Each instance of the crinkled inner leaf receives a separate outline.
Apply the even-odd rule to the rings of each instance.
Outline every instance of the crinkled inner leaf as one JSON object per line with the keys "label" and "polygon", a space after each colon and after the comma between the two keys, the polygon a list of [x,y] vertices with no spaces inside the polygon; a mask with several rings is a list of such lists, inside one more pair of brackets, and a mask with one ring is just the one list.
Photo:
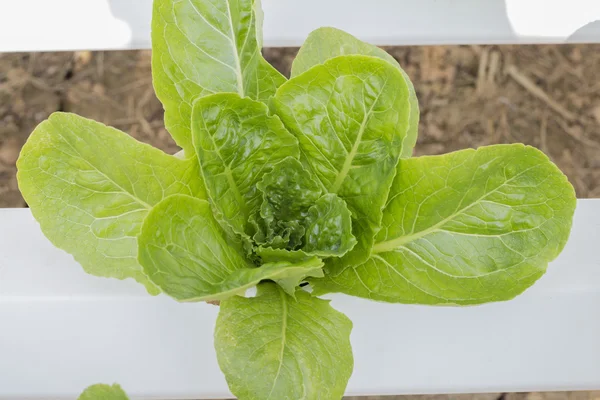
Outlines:
{"label": "crinkled inner leaf", "polygon": [[267,243],[267,228],[266,224],[264,220],[260,214],[260,209],[256,209],[250,216],[249,221],[249,234],[256,245],[262,245]]}
{"label": "crinkled inner leaf", "polygon": [[224,93],[205,97],[198,100],[194,107],[193,130],[194,144],[209,196],[219,215],[236,233],[241,235],[249,241],[249,235],[254,229],[249,221],[253,211],[258,208],[262,200],[262,194],[257,188],[257,184],[262,178],[276,163],[288,157],[298,157],[299,151],[297,140],[285,128],[277,116],[268,116],[267,106],[248,98],[241,98],[235,94]]}
{"label": "crinkled inner leaf", "polygon": [[285,244],[285,247],[292,249],[296,249],[302,245],[302,241],[305,233],[305,227],[301,225],[301,221],[279,221],[275,224],[277,225],[276,231],[280,232],[280,236],[276,236]]}
{"label": "crinkled inner leaf", "polygon": [[568,238],[576,202],[574,190],[560,170],[538,149],[521,145],[499,145],[435,156],[401,160],[383,218],[383,226],[377,237],[371,258],[365,262],[348,265],[344,270],[334,271],[325,280],[314,281],[315,293],[339,292],[389,302],[432,304],[476,304],[510,299],[521,293],[543,275],[549,262],[560,253]]}
{"label": "crinkled inner leaf", "polygon": [[356,240],[352,234],[351,214],[344,201],[334,194],[321,195],[324,191],[297,159],[287,158],[273,167],[272,171],[266,174],[256,187],[263,193],[263,202],[260,209],[260,213],[254,216],[251,221],[256,229],[254,236],[256,243],[262,247],[292,251],[301,250],[306,253],[323,257],[342,256],[354,247]]}
{"label": "crinkled inner leaf", "polygon": [[[391,185],[407,133],[411,107],[408,84],[400,71],[389,63],[375,57],[353,55],[334,58],[314,67],[284,84],[278,90],[273,102],[274,109],[286,126],[300,140],[301,160],[329,193],[337,194],[346,201],[353,214],[353,232],[360,244],[346,256],[353,260],[368,258],[375,234],[381,222],[382,211]],[[342,266],[347,260],[341,260]]]}
{"label": "crinkled inner leaf", "polygon": [[262,203],[260,209],[260,216],[264,221],[262,225],[266,230],[263,234],[265,238],[264,242],[258,244],[266,244],[272,247],[281,247],[273,244],[282,242],[286,248],[294,249],[301,244],[305,233],[304,222],[308,214],[308,210],[322,196],[322,189],[298,160],[289,157],[274,166],[272,170],[263,176],[262,180],[256,186],[262,193]]}
{"label": "crinkled inner leaf", "polygon": [[404,76],[409,92],[410,111],[408,132],[404,139],[401,156],[405,158],[411,157],[417,138],[420,113],[416,93],[413,85],[408,76],[397,61],[390,54],[376,46],[366,43],[339,29],[328,27],[322,27],[311,32],[299,51],[292,65],[292,77],[299,75],[316,65],[325,63],[329,59],[339,56],[355,54],[377,57],[387,61],[399,69]]}
{"label": "crinkled inner leaf", "polygon": [[266,221],[269,224],[275,221],[284,221],[282,220],[294,221],[301,220],[306,217],[308,208],[321,196],[322,190],[319,185],[297,159],[289,157],[275,165],[271,171],[263,176],[262,180],[257,184],[257,188],[262,192],[263,198],[263,202],[261,208],[261,215]]}
{"label": "crinkled inner leaf", "polygon": [[94,275],[121,279],[132,278],[145,285],[151,294],[157,294],[158,290],[145,276],[137,260],[137,238],[144,218],[152,207],[168,195],[179,193],[204,198],[205,194],[197,163],[193,161],[184,161],[135,140],[123,132],[73,114],[56,113],[37,127],[26,143],[17,162],[19,187],[33,214],[40,224],[43,232],[55,246],[71,253],[87,272]]}
{"label": "crinkled inner leaf", "polygon": [[177,143],[192,155],[193,151],[190,122],[194,100],[203,96],[221,92],[230,92],[264,102],[273,95],[277,87],[285,81],[284,77],[265,61],[261,54],[262,16],[260,5],[251,0],[155,0],[152,24],[152,46],[153,50],[152,71],[156,94],[165,107],[165,121],[167,128]]}
{"label": "crinkled inner leaf", "polygon": [[313,400],[341,398],[353,369],[353,357],[349,338],[352,327],[351,321],[330,306],[328,301],[315,298],[300,289],[296,294],[296,300],[289,296],[275,284],[266,283],[259,285],[257,297],[251,298],[235,297],[222,302],[215,330],[215,345],[218,361],[233,394],[241,400],[264,400],[297,399]]}

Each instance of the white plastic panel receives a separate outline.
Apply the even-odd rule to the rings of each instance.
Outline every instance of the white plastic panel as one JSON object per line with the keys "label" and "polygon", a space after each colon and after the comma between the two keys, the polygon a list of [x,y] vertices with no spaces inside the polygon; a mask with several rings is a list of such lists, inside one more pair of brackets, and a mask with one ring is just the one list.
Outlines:
{"label": "white plastic panel", "polygon": [[[346,30],[367,41],[381,45],[420,44],[518,43],[558,43],[570,40],[582,42],[600,42],[600,23],[590,24],[600,19],[600,1],[596,0],[318,0],[263,0],[265,15],[265,46],[299,46],[310,31],[321,26],[334,26]],[[0,52],[17,51],[44,51],[86,49],[125,49],[150,47],[150,28],[152,0],[0,0]]]}
{"label": "white plastic panel", "polygon": [[[179,304],[163,296],[151,297],[135,282],[97,278],[86,275],[70,256],[54,248],[43,236],[28,210],[6,210],[0,210],[0,399],[73,399],[87,385],[98,382],[119,382],[136,398],[164,398],[193,399],[229,396],[226,384],[219,370],[213,348],[212,334],[218,308],[207,304]],[[338,295],[331,296],[334,306],[347,314],[354,322],[352,340],[355,356],[355,369],[348,388],[348,394],[384,394],[578,390],[600,389],[600,251],[600,200],[579,200],[571,240],[561,256],[549,266],[548,273],[526,293],[509,302],[462,308],[416,306],[385,304]]]}

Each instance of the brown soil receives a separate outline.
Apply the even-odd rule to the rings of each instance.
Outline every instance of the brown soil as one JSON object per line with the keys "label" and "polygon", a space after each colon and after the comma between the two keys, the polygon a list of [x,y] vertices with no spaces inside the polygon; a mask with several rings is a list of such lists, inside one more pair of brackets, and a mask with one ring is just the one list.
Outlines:
{"label": "brown soil", "polygon": [[[464,148],[499,143],[521,142],[533,145],[545,151],[569,177],[580,198],[600,196],[600,48],[596,45],[563,45],[559,46],[459,46],[437,47],[397,47],[386,49],[398,59],[412,79],[418,94],[422,110],[419,140],[415,151],[417,155],[443,153]],[[175,152],[177,148],[164,128],[162,107],[154,95],[151,82],[149,51],[101,52],[0,54],[0,207],[25,207],[17,187],[15,176],[15,160],[21,147],[34,127],[54,111],[71,111],[103,122],[123,130],[135,137],[170,152]],[[287,74],[297,49],[266,49],[266,56],[278,69]]]}

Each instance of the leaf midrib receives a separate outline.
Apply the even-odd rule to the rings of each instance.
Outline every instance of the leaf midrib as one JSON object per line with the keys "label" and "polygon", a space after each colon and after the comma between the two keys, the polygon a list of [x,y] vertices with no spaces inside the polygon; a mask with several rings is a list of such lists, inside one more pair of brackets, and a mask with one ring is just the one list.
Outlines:
{"label": "leaf midrib", "polygon": [[[68,147],[69,147],[75,152],[80,159],[86,163],[104,177],[107,181],[111,183],[124,194],[132,199],[145,208],[145,209],[150,210],[152,206],[138,197],[136,193],[131,193],[111,178],[85,157],[79,152],[77,148],[72,145],[66,137],[62,135],[60,128],[56,127],[52,121],[52,125],[55,131],[60,133],[59,134]],[[75,132],[71,129],[69,129],[72,135],[76,136]]]}
{"label": "leaf midrib", "polygon": [[[236,65],[236,76],[238,89],[238,93],[240,97],[244,97],[245,93],[242,73],[241,62],[238,52],[237,45],[237,40],[234,29],[232,16],[231,9],[230,0],[226,0],[228,13],[228,18],[230,27],[232,48]],[[253,9],[250,13],[254,13]]]}
{"label": "leaf midrib", "polygon": [[[228,36],[223,32],[207,20],[206,18],[194,4],[192,0],[188,0],[189,4],[203,21],[213,30],[221,35],[230,42],[232,47],[235,65],[235,69],[230,67],[236,75],[237,86],[240,97],[245,97],[245,90],[243,80],[243,76],[240,59],[237,47],[237,39],[234,31],[230,0],[226,0],[227,6],[227,17],[228,19],[231,37]],[[207,55],[217,61],[226,65],[225,63],[212,56],[202,49],[201,50]],[[254,11],[251,11],[253,16]]]}
{"label": "leaf midrib", "polygon": [[373,247],[373,253],[376,254],[392,251],[406,244],[419,239],[439,230],[447,223],[479,203],[487,197],[495,193],[503,187],[532,169],[538,167],[543,164],[537,164],[522,171],[518,174],[507,180],[491,191],[483,195],[465,207],[456,211],[441,221],[424,230],[407,236],[403,236],[377,243]]}
{"label": "leaf midrib", "polygon": [[368,112],[365,114],[355,141],[351,150],[346,157],[344,164],[341,170],[340,170],[332,187],[330,190],[330,193],[337,193],[341,187],[351,168],[359,147],[362,140],[362,137],[366,129],[366,126],[373,112],[375,106],[379,100],[385,86],[385,84],[373,102]]}
{"label": "leaf midrib", "polygon": [[[206,119],[202,118],[203,128],[213,147],[213,151],[217,156],[221,164],[224,168],[224,173],[230,188],[239,205],[241,211],[245,217],[248,213],[245,201],[233,176],[231,167],[226,163],[224,158],[220,151],[221,147],[218,146],[206,123]],[[205,170],[202,166],[202,162],[199,151],[197,156],[204,179],[206,183],[206,174]],[[217,200],[207,185],[207,189],[210,195],[216,203]],[[198,147],[202,148],[202,144],[198,144]],[[236,230],[236,227],[231,227],[235,230]]]}
{"label": "leaf midrib", "polygon": [[280,295],[282,303],[282,318],[281,341],[281,350],[279,356],[279,363],[276,375],[275,376],[272,387],[266,400],[270,399],[276,386],[279,377],[282,369],[286,338],[287,322],[288,306],[287,302],[286,295],[282,289],[278,287],[278,291]]}

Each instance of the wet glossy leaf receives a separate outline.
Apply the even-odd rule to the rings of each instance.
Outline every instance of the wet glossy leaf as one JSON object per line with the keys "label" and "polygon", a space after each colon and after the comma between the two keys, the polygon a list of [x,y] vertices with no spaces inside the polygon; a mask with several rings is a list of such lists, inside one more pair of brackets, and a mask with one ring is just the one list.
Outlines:
{"label": "wet glossy leaf", "polygon": [[543,275],[547,266],[562,250],[568,238],[576,202],[574,190],[560,170],[539,150],[521,145],[499,145],[435,156],[402,160],[384,214],[382,228],[377,237],[371,258],[365,262],[350,264],[337,275],[314,282],[316,293],[337,291],[382,301],[429,304],[475,304],[510,299],[521,293]]}
{"label": "wet glossy leaf", "polygon": [[218,216],[224,220],[236,233],[249,238],[248,232],[252,230],[249,221],[252,212],[260,206],[263,194],[257,189],[258,182],[280,161],[288,157],[298,157],[299,151],[297,141],[285,128],[277,116],[269,116],[266,105],[247,98],[241,98],[237,95],[224,93],[202,98],[195,103],[193,123],[194,146],[198,157],[209,197],[218,212]]}
{"label": "wet glossy leaf", "polygon": [[[353,367],[353,357],[349,338],[352,327],[350,320],[330,306],[328,301],[315,298],[301,290],[297,291],[295,300],[273,283],[259,285],[257,297],[251,298],[235,297],[222,302],[215,332],[215,346],[220,367],[224,372],[232,393],[241,400],[341,399]],[[261,371],[257,374],[249,374],[248,371]]]}
{"label": "wet glossy leaf", "polygon": [[363,42],[350,34],[338,29],[330,27],[323,27],[311,32],[299,51],[292,65],[292,77],[302,74],[314,66],[323,63],[332,58],[339,56],[356,54],[377,57],[387,61],[399,69],[405,78],[409,91],[410,114],[409,121],[409,128],[403,144],[402,157],[407,158],[411,156],[418,134],[419,114],[419,106],[414,87],[408,76],[397,61],[389,54],[376,46]]}
{"label": "wet glossy leaf", "polygon": [[165,107],[165,124],[177,143],[191,156],[193,151],[190,123],[193,103],[199,97],[221,92],[230,92],[265,102],[286,79],[263,59],[261,54],[262,16],[260,5],[251,0],[155,0],[152,24],[152,44],[153,52],[152,67],[154,86],[158,97]]}
{"label": "wet glossy leaf", "polygon": [[306,233],[302,250],[307,253],[325,257],[334,256],[341,257],[353,248],[357,242],[352,233],[352,226],[351,215],[344,201],[336,195],[332,194],[327,194],[319,199],[308,211],[308,215],[305,224]]}
{"label": "wet glossy leaf", "polygon": [[382,213],[407,133],[410,111],[409,88],[401,72],[386,61],[373,57],[352,55],[334,58],[314,67],[284,84],[279,88],[273,102],[274,109],[289,130],[298,138],[301,150],[301,160],[319,181],[327,192],[337,194],[345,200],[353,215],[353,233],[359,242],[356,250],[348,254],[348,258],[364,260],[368,257],[374,236],[380,226]]}
{"label": "wet glossy leaf", "polygon": [[144,218],[153,206],[169,195],[179,193],[204,198],[205,192],[196,162],[184,161],[135,140],[123,132],[73,114],[56,113],[37,127],[28,140],[17,163],[19,187],[33,214],[40,224],[43,232],[55,246],[72,254],[88,273],[99,276],[122,279],[133,278],[146,286],[150,293],[157,294],[158,290],[146,277],[137,261],[137,238]]}

